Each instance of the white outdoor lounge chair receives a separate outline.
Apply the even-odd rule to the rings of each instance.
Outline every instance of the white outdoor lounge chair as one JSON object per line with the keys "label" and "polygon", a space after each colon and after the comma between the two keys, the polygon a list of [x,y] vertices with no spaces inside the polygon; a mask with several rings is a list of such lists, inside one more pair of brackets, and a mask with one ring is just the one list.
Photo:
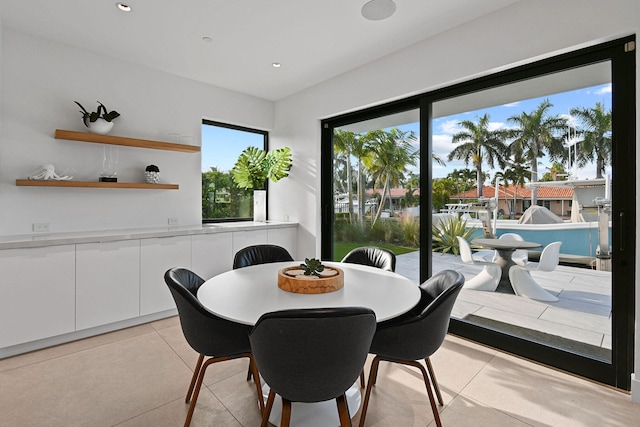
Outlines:
{"label": "white outdoor lounge chair", "polygon": [[[528,262],[528,250],[524,249],[517,249],[512,255],[512,260],[517,264],[523,266]],[[503,233],[498,239],[509,239],[519,241],[525,241],[519,234],[515,233]]]}
{"label": "white outdoor lounge chair", "polygon": [[459,243],[460,253],[462,261],[467,264],[481,265],[483,268],[481,272],[475,276],[465,281],[464,287],[468,289],[487,291],[494,292],[497,287],[501,277],[501,267],[497,264],[490,262],[477,261],[473,258],[471,249],[468,243],[464,238],[457,236]]}
{"label": "white outdoor lounge chair", "polygon": [[559,260],[559,252],[562,242],[552,242],[544,248],[540,257],[539,262],[532,262],[528,263],[523,266],[515,265],[509,271],[509,279],[516,294],[540,301],[555,302],[559,299],[541,287],[533,278],[530,273],[532,271],[553,271],[558,266]]}

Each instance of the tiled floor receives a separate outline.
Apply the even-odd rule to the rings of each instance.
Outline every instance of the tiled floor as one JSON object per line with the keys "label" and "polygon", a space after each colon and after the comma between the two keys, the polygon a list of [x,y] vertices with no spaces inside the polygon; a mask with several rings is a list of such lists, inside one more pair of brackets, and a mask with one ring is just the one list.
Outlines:
{"label": "tiled floor", "polygon": [[[187,410],[184,398],[197,356],[184,340],[178,317],[163,320],[7,359],[0,360],[0,426],[22,427],[119,426],[182,426]],[[573,377],[449,335],[432,360],[446,403],[440,410],[443,425],[448,427],[481,426],[635,426],[640,418],[640,405],[633,405],[628,394]],[[209,368],[191,426],[239,427],[259,426],[260,417],[252,384],[245,380],[247,361],[242,360],[220,363]],[[367,426],[434,426],[424,386],[417,372],[405,367],[382,364],[377,386],[374,390],[367,418]],[[354,421],[360,420],[356,411]]]}
{"label": "tiled floor", "polygon": [[[567,266],[558,266],[553,272],[532,272],[532,276],[547,290],[559,298],[559,302],[543,302],[510,294],[463,289],[457,300],[452,315],[458,319],[470,314],[538,331],[610,350],[611,346],[611,273]],[[460,257],[449,254],[433,253],[432,264],[434,273],[447,268],[462,272],[468,278],[472,277],[481,270],[482,266],[463,264]],[[419,284],[419,251],[398,256],[396,271]]]}

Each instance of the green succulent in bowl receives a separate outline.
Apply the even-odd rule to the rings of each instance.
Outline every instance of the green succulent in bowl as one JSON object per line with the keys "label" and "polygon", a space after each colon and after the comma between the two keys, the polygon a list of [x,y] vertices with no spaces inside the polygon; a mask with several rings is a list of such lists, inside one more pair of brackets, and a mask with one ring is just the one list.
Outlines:
{"label": "green succulent in bowl", "polygon": [[299,266],[304,270],[304,275],[308,276],[313,275],[319,277],[321,272],[324,271],[324,266],[320,260],[314,258],[310,259],[305,257],[305,262]]}

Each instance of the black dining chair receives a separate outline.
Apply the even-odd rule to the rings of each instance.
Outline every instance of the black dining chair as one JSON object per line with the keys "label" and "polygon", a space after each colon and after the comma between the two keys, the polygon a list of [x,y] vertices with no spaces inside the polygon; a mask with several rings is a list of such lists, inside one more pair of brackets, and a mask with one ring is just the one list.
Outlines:
{"label": "black dining chair", "polygon": [[[359,247],[352,250],[343,258],[341,262],[364,265],[379,268],[386,271],[395,272],[396,261],[396,257],[394,253],[387,249],[371,246],[364,247]],[[364,372],[362,372],[360,376],[361,387],[364,387]]]}
{"label": "black dining chair", "polygon": [[287,250],[281,246],[269,244],[260,244],[246,247],[240,250],[235,254],[233,264],[233,269],[268,263],[293,261],[293,258]]}
{"label": "black dining chair", "polygon": [[[293,258],[287,250],[281,246],[270,244],[260,244],[256,245],[251,245],[240,250],[235,254],[233,264],[233,269],[237,269],[256,265],[279,262],[294,261]],[[247,381],[252,378],[252,371],[250,365],[247,374]]]}
{"label": "black dining chair", "polygon": [[375,313],[370,309],[363,307],[342,307],[338,308],[285,310],[267,313],[261,316],[249,336],[256,364],[265,382],[270,388],[261,426],[267,427],[269,416],[277,393],[283,401],[281,427],[289,425],[291,414],[291,402],[319,402],[336,399],[341,426],[350,426],[351,422],[345,393],[355,382],[363,368],[376,327]]}
{"label": "black dining chair", "polygon": [[[199,355],[198,359],[185,400],[190,405],[184,427],[189,426],[207,367],[214,363],[245,357],[249,358],[251,370],[254,378],[259,379],[259,375],[254,361],[248,336],[251,327],[226,320],[214,315],[201,305],[196,296],[198,289],[205,281],[192,271],[182,268],[171,268],[164,274],[165,281],[171,292],[177,307],[184,336],[189,344]],[[260,409],[264,410],[264,404],[260,380],[255,380],[256,387]],[[210,357],[204,362],[205,355]]]}
{"label": "black dining chair", "polygon": [[396,260],[396,256],[392,251],[382,248],[371,246],[366,246],[353,249],[342,259],[342,263],[350,263],[370,266],[379,268],[388,271],[395,272]]}
{"label": "black dining chair", "polygon": [[[443,405],[442,396],[429,357],[440,348],[447,333],[451,312],[457,297],[461,290],[464,283],[464,275],[453,271],[438,275],[421,285],[422,301],[427,303],[419,314],[400,318],[396,321],[390,321],[379,324],[372,342],[370,352],[375,355],[372,363],[367,385],[359,426],[363,427],[370,398],[372,387],[376,382],[378,369],[380,361],[392,362],[415,367],[421,371],[437,426],[441,427],[441,423],[431,386],[435,390],[439,404]],[[425,359],[428,372],[419,361]]]}

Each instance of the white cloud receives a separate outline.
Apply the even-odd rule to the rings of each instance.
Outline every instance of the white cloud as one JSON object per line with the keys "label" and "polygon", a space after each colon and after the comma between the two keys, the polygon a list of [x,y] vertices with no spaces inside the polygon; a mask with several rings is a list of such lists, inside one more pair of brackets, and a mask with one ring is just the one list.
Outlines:
{"label": "white cloud", "polygon": [[612,84],[609,84],[605,86],[594,92],[592,93],[596,95],[601,95],[608,94],[612,93]]}
{"label": "white cloud", "polygon": [[460,131],[461,129],[458,124],[460,122],[457,120],[450,120],[443,122],[440,126],[440,127],[443,133],[447,134],[452,135]]}
{"label": "white cloud", "polygon": [[441,134],[437,135],[433,135],[432,140],[433,148],[433,153],[438,156],[444,159],[455,146],[451,143],[452,139],[450,135],[444,135]]}
{"label": "white cloud", "polygon": [[559,117],[565,119],[569,125],[571,127],[576,128],[578,125],[578,119],[575,117],[571,115],[567,114],[559,114]]}
{"label": "white cloud", "polygon": [[489,122],[488,126],[488,130],[491,131],[492,131],[500,129],[505,129],[507,128],[504,122]]}

